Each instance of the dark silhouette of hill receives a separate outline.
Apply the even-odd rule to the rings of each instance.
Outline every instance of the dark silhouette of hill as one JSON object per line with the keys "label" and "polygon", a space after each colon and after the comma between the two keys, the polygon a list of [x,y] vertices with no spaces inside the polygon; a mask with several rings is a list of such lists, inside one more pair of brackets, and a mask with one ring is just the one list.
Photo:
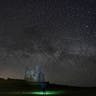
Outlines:
{"label": "dark silhouette of hill", "polygon": [[[6,80],[1,78],[0,79],[0,96],[2,95],[3,96],[30,96],[28,95],[34,96],[38,96],[36,95],[32,95],[31,93],[29,94],[25,93],[27,92],[42,91],[40,86],[40,82],[28,82],[24,80],[18,79],[12,79],[10,78]],[[47,85],[46,88],[46,92],[50,90],[51,91],[58,92],[62,92],[54,96],[75,96],[73,95],[80,96],[96,96],[96,87],[86,87],[70,86],[64,85],[52,84],[47,82],[46,85]],[[44,96],[46,95],[42,95],[40,96]]]}

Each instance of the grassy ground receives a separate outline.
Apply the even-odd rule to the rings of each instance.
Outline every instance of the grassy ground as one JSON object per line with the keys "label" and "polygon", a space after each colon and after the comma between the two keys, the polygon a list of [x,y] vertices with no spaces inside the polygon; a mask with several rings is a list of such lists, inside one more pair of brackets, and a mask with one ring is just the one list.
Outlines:
{"label": "grassy ground", "polygon": [[49,96],[96,96],[96,90],[95,86],[94,88],[90,87],[92,88],[86,88],[88,87],[84,88],[76,87],[67,86],[63,86],[52,84],[47,84],[46,89],[45,95],[44,94],[42,91],[41,87],[39,83],[38,84],[36,83],[31,83],[31,84],[23,80],[0,80],[0,96],[47,96],[51,95]]}

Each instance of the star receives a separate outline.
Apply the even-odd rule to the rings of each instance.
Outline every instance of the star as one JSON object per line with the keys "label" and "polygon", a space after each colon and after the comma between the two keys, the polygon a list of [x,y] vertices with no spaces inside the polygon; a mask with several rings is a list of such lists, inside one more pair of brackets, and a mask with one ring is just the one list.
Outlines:
{"label": "star", "polygon": [[89,11],[87,11],[89,15],[90,13],[92,12],[88,10]]}
{"label": "star", "polygon": [[88,28],[89,26],[90,25],[85,25],[85,28]]}

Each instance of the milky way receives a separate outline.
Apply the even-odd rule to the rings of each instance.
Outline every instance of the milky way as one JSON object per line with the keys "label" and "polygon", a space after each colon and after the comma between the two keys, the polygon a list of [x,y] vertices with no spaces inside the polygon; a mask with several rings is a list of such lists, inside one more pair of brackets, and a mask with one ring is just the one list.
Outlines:
{"label": "milky way", "polygon": [[24,74],[25,66],[28,66],[33,68],[36,64],[40,64],[42,66],[42,70],[44,71],[46,75],[46,79],[50,81],[50,82],[64,84],[82,86],[96,86],[96,77],[95,72],[96,64],[95,66],[96,60],[96,5],[96,1],[94,0],[40,0],[1,0],[0,3],[0,76],[6,78],[8,77],[13,78],[23,78]]}

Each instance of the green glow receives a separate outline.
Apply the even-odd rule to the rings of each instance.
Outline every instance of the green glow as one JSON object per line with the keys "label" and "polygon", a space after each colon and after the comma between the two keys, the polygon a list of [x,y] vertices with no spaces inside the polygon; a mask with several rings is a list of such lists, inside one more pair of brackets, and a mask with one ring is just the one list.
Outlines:
{"label": "green glow", "polygon": [[39,91],[35,92],[32,92],[32,94],[37,95],[44,95],[42,94],[51,95],[57,95],[63,93],[60,91],[47,91],[45,92]]}
{"label": "green glow", "polygon": [[8,94],[23,94],[32,95],[30,94],[37,95],[44,95],[42,94],[49,95],[58,95],[63,93],[63,91],[48,91],[44,92],[40,91],[35,91],[31,92],[12,92]]}

